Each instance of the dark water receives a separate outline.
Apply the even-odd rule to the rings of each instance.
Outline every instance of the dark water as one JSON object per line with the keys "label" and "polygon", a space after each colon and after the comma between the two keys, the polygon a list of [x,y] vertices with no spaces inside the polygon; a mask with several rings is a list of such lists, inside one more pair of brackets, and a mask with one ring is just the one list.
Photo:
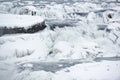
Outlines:
{"label": "dark water", "polygon": [[94,61],[99,62],[104,61],[102,60],[111,61],[120,61],[120,57],[97,57],[99,58],[95,58]]}

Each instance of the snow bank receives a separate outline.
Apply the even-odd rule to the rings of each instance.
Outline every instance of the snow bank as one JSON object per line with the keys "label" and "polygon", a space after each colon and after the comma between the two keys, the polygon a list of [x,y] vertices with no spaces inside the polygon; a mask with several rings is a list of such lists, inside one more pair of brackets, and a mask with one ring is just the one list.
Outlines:
{"label": "snow bank", "polygon": [[0,46],[0,56],[1,60],[10,59],[16,58],[22,60],[23,58],[23,62],[25,60],[40,59],[40,60],[42,59],[44,60],[49,52],[49,47],[51,40],[49,39],[49,35],[45,30],[45,32],[43,31],[42,33],[30,34],[26,34],[16,35],[12,36],[14,35],[9,36],[11,35],[5,37],[4,35],[4,37],[0,37],[0,41],[2,44]]}
{"label": "snow bank", "polygon": [[[117,62],[112,61],[114,62],[104,61],[101,63],[93,63],[83,64],[79,64],[67,69],[65,69],[62,71],[60,71],[56,73],[58,75],[55,75],[55,80],[59,80],[60,76],[61,78],[62,76],[63,80],[69,80],[67,79],[72,80],[74,79],[79,80],[88,80],[92,79],[101,80],[107,79],[106,80],[110,79],[108,80],[119,80],[120,78],[119,72],[120,72],[118,69],[119,68],[118,64],[119,66],[119,61]],[[64,72],[68,70],[70,72]]]}

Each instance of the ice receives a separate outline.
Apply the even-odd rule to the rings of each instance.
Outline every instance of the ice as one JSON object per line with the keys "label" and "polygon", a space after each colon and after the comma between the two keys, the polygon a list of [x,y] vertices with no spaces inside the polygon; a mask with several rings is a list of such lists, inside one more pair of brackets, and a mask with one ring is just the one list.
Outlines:
{"label": "ice", "polygon": [[[67,79],[71,80],[75,79],[76,80],[81,80],[79,79],[86,80],[92,79],[101,80],[107,79],[112,80],[119,80],[120,76],[119,75],[120,70],[119,69],[119,62],[120,64],[119,60],[118,62],[112,61],[113,62],[109,61],[105,61],[101,62],[93,63],[88,63],[78,64],[74,66],[67,68],[64,69],[60,71],[58,71],[55,73],[48,72],[42,71],[35,71],[31,72],[27,70],[24,71],[19,74],[17,74],[14,78],[14,80],[22,80],[20,79],[26,80],[30,80],[28,79],[34,80],[41,79],[45,80],[43,79],[48,80],[50,79],[55,80],[69,80]],[[109,76],[110,75],[112,76]]]}
{"label": "ice", "polygon": [[[39,31],[35,33],[21,33],[7,34],[0,36],[0,80],[39,80],[37,79],[44,80],[120,80],[119,70],[120,66],[120,28],[120,18],[119,20],[120,14],[120,8],[119,3],[110,2],[116,0],[105,0],[107,1],[100,0],[85,0],[81,2],[77,0],[54,1],[53,0],[45,1],[21,1],[16,1],[0,2],[0,28],[5,27],[10,28],[23,27],[28,30],[32,25],[40,23],[45,21],[46,26],[48,27],[43,30]],[[86,3],[85,1],[90,1]]]}
{"label": "ice", "polygon": [[[49,48],[47,44],[49,41],[50,43],[49,38],[49,36],[47,39],[48,34],[46,35],[45,34],[46,32],[44,33],[43,31],[43,33],[39,35],[40,34],[31,35],[30,33],[29,35],[27,34],[22,36],[20,35],[12,37],[13,36],[6,37],[6,40],[5,38],[1,39],[3,38],[0,39],[3,40],[5,42],[2,46],[1,44],[1,48],[0,53],[1,53],[0,57],[4,58],[2,59],[6,58],[10,58],[14,57],[12,58],[16,57],[19,58],[29,56],[31,60],[31,58],[37,58],[41,59],[43,58],[44,60],[48,52]],[[43,35],[45,35],[46,36],[42,36]],[[39,42],[39,46],[38,44]],[[24,43],[24,47],[23,45]],[[12,44],[12,48],[11,46]]]}
{"label": "ice", "polygon": [[4,3],[0,3],[0,11],[1,9],[0,13],[1,11],[7,13],[11,10],[10,9],[14,7],[13,3],[11,2],[2,2]]}

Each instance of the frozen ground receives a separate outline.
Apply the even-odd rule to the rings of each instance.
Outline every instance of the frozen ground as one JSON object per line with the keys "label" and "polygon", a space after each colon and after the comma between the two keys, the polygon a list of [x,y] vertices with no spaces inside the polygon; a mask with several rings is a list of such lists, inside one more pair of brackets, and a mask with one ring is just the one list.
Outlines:
{"label": "frozen ground", "polygon": [[[0,2],[0,13],[2,13],[0,21],[4,21],[0,25],[8,25],[5,27],[9,27],[9,25],[19,25],[17,26],[24,25],[22,26],[33,24],[26,21],[30,21],[33,16],[35,20],[32,20],[33,23],[41,21],[41,17],[44,18],[47,26],[45,29],[36,33],[28,34],[29,33],[23,34],[25,33],[10,34],[2,35],[0,38],[0,80],[120,80],[120,23],[120,7],[119,3],[100,3],[102,4],[94,3],[87,3],[76,2],[71,4],[67,3],[59,4],[53,2],[49,4],[44,3],[42,6],[41,3],[37,3],[30,1],[19,2],[15,1],[11,2]],[[18,21],[9,15],[15,16],[21,21]],[[31,11],[35,11],[36,13],[35,15],[31,16]],[[3,20],[8,18],[8,22]],[[19,15],[26,16],[21,18]],[[7,14],[10,14],[7,16],[3,16]],[[22,23],[19,22],[22,21]]]}

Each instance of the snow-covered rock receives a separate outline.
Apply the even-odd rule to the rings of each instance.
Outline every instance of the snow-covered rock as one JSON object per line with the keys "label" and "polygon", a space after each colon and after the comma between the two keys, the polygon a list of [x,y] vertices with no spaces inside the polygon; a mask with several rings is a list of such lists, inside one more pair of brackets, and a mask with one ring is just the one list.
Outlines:
{"label": "snow-covered rock", "polygon": [[20,15],[6,14],[0,14],[0,19],[1,17],[0,22],[0,32],[1,34],[0,35],[8,34],[15,33],[33,33],[43,29],[46,27],[44,20],[44,19],[39,16],[34,16],[24,15]]}
{"label": "snow-covered rock", "polygon": [[19,9],[19,13],[18,11],[17,14],[24,15],[37,15],[38,9],[37,11],[36,7],[32,6],[24,6],[26,7],[17,8]]}

